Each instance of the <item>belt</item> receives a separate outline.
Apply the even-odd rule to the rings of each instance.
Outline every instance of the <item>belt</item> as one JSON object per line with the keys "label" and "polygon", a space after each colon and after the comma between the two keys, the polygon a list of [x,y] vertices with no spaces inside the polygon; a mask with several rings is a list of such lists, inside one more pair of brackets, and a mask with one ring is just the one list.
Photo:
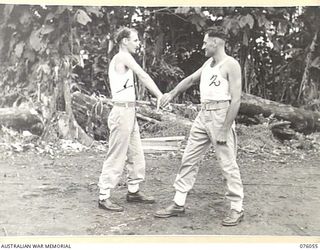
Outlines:
{"label": "belt", "polygon": [[216,110],[225,108],[229,107],[230,101],[228,100],[223,100],[219,101],[213,101],[201,103],[201,109],[204,110]]}
{"label": "belt", "polygon": [[131,107],[135,107],[135,102],[114,102],[116,101],[112,102],[114,106],[123,107],[127,107],[125,108]]}

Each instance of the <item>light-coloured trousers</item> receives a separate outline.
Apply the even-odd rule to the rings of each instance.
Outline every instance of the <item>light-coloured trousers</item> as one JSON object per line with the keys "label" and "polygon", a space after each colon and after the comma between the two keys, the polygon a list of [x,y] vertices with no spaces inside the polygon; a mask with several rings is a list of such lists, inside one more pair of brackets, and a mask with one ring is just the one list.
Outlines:
{"label": "light-coloured trousers", "polygon": [[226,197],[231,202],[231,208],[241,212],[242,208],[243,198],[243,188],[239,168],[236,161],[237,149],[237,141],[234,123],[228,134],[227,143],[223,145],[216,143],[216,136],[218,132],[223,125],[228,108],[229,107],[215,110],[201,110],[198,115],[193,124],[185,151],[183,156],[181,165],[174,183],[174,186],[177,192],[176,193],[175,200],[181,193],[182,197],[186,197],[188,191],[190,191],[194,185],[199,168],[197,164],[211,144],[214,145],[218,163],[222,169],[222,173],[225,179],[227,188]]}
{"label": "light-coloured trousers", "polygon": [[110,197],[110,189],[115,188],[118,183],[123,172],[124,167],[126,166],[127,172],[128,189],[137,190],[139,189],[139,183],[145,179],[145,160],[141,142],[140,134],[135,112],[135,107],[124,107],[114,106],[111,111],[108,118],[108,126],[110,131],[109,142],[109,147],[106,159],[103,164],[102,172],[100,176],[98,185],[100,189],[100,194],[104,194]]}

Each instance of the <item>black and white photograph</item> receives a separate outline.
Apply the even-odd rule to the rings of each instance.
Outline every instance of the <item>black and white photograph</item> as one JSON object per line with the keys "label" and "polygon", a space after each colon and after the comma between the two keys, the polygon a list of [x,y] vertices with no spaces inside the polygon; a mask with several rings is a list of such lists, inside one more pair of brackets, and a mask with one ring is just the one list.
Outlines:
{"label": "black and white photograph", "polygon": [[320,6],[255,7],[231,6],[122,6],[120,1],[119,6],[0,4],[0,238],[28,236],[191,236],[320,236]]}

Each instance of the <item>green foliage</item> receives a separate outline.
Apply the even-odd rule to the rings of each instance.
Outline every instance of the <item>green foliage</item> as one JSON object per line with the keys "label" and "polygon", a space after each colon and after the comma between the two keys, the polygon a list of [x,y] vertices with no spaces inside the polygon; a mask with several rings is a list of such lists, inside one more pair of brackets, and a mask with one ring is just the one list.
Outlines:
{"label": "green foliage", "polygon": [[[303,103],[314,109],[318,105],[316,101],[319,97],[320,65],[319,36],[315,36],[319,30],[319,7],[283,7],[279,8],[263,7],[167,7],[163,8],[149,7],[137,7],[53,6],[11,5],[0,5],[0,56],[1,64],[0,71],[1,77],[0,84],[3,88],[3,95],[17,92],[34,100],[41,100],[41,94],[51,95],[61,78],[68,77],[73,79],[72,89],[78,89],[89,94],[102,94],[110,97],[107,69],[112,53],[114,31],[121,26],[129,26],[138,29],[143,47],[137,59],[164,92],[170,90],[183,78],[192,73],[206,60],[201,50],[204,30],[213,25],[222,25],[229,31],[230,39],[227,45],[228,53],[238,59],[242,68],[243,91],[278,101],[298,105]],[[193,86],[180,99],[199,102],[198,86]],[[302,99],[297,99],[304,74],[307,85],[303,90]],[[315,37],[317,44],[310,53],[310,45]],[[311,62],[306,63],[306,57]]]}

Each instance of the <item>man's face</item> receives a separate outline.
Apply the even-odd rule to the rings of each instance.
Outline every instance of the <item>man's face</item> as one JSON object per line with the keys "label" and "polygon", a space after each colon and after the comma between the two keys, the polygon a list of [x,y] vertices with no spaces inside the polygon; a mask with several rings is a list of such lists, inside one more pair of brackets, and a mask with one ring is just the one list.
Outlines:
{"label": "man's face", "polygon": [[140,46],[140,42],[137,32],[132,31],[129,38],[125,38],[127,39],[126,44],[128,51],[133,54],[137,53]]}
{"label": "man's face", "polygon": [[213,37],[209,37],[207,33],[205,36],[204,36],[202,49],[205,51],[205,55],[206,57],[210,57],[214,55],[216,51],[217,47],[217,45],[214,38]]}

